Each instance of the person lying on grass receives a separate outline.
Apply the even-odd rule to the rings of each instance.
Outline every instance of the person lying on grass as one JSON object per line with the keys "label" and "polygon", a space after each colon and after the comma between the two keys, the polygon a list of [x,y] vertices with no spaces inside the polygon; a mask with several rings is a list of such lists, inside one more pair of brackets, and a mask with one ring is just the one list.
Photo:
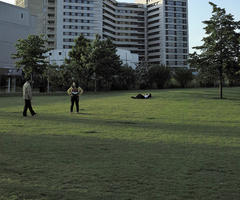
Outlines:
{"label": "person lying on grass", "polygon": [[142,95],[144,94],[139,94],[134,97],[133,95],[131,98],[136,99],[148,99],[152,97],[151,93],[147,93],[147,94]]}

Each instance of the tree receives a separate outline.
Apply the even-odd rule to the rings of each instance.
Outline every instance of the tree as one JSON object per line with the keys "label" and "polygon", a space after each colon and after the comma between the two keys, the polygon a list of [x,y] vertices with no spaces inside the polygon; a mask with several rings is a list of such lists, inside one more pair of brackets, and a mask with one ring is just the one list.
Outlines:
{"label": "tree", "polygon": [[131,67],[126,64],[126,65],[121,66],[120,71],[118,75],[114,77],[112,87],[112,89],[120,89],[127,90],[133,88],[134,88],[136,79],[135,72],[135,70]]}
{"label": "tree", "polygon": [[154,83],[155,84],[157,85],[157,88],[162,89],[167,82],[168,81],[170,80],[171,76],[171,72],[169,68],[163,65],[152,65],[154,66],[150,66],[148,73],[149,82],[152,87]]}
{"label": "tree", "polygon": [[140,89],[146,89],[150,87],[149,78],[149,67],[147,63],[145,62],[140,62],[137,66],[135,72],[136,70],[136,76],[137,84]]}
{"label": "tree", "polygon": [[91,48],[90,41],[87,39],[81,34],[76,40],[75,38],[75,44],[72,48],[72,49],[69,53],[69,59],[65,60],[66,65],[64,73],[69,74],[71,74],[72,80],[79,82],[82,86],[83,88],[87,89],[88,87],[89,82],[91,79],[93,72],[92,66],[90,64],[90,58]]}
{"label": "tree", "polygon": [[12,59],[17,59],[16,64],[16,68],[22,70],[24,74],[25,78],[29,77],[33,78],[35,82],[40,82],[40,85],[45,77],[46,66],[47,68],[48,63],[45,56],[44,55],[48,50],[46,47],[46,41],[42,35],[41,36],[35,35],[29,35],[27,39],[19,39],[17,43],[16,44],[16,53],[12,55]]}
{"label": "tree", "polygon": [[[191,67],[197,68],[200,71],[208,73],[208,72],[216,74],[219,82],[219,95],[222,100],[223,96],[222,90],[224,79],[228,74],[229,72],[233,70],[233,66],[237,65],[236,61],[237,55],[236,48],[239,46],[237,30],[239,26],[239,22],[235,22],[233,16],[230,14],[226,14],[225,9],[219,8],[213,2],[209,2],[213,9],[212,14],[213,12],[212,16],[209,20],[202,22],[206,25],[205,30],[207,36],[202,39],[204,45],[195,47],[194,48],[200,51],[200,54],[194,53],[190,55],[189,64],[190,62]],[[209,70],[204,69],[209,67]]]}
{"label": "tree", "polygon": [[[117,55],[117,51],[116,47],[110,39],[105,40],[101,40],[100,36],[98,34],[95,39],[92,43],[92,51],[91,55],[90,64],[93,68],[94,70],[95,80],[101,80],[106,83],[106,88],[109,89],[111,88],[111,84],[113,76],[118,75],[122,63],[119,56]],[[97,88],[95,84],[95,92]]]}
{"label": "tree", "polygon": [[192,70],[191,70],[187,68],[178,68],[173,72],[173,76],[175,80],[179,83],[182,88],[185,88],[193,79],[193,77]]}

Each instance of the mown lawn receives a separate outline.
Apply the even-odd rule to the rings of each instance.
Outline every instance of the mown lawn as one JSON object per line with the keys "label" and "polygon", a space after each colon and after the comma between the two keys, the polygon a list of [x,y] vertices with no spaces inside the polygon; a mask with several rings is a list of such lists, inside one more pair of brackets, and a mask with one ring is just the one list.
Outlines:
{"label": "mown lawn", "polygon": [[152,91],[153,98],[149,100],[134,100],[129,97],[135,95],[138,91],[85,94],[80,99],[80,114],[69,114],[69,108],[70,104],[68,96],[33,97],[33,106],[38,114],[36,117],[22,118],[23,100],[19,97],[0,97],[0,200],[28,200],[33,199],[50,200],[89,200],[210,200],[240,200],[240,88],[225,88],[224,93],[225,99],[221,100],[217,99],[218,89],[188,89],[156,90]]}

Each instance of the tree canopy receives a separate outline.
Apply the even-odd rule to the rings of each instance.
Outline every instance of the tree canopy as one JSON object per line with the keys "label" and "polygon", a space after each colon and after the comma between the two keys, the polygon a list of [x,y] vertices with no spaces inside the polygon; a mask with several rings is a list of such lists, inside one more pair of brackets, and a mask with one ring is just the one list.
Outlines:
{"label": "tree canopy", "polygon": [[220,98],[223,98],[222,90],[224,79],[225,77],[229,77],[230,74],[237,72],[237,68],[239,65],[238,61],[239,53],[239,35],[237,31],[239,28],[240,23],[235,21],[232,14],[226,14],[225,9],[219,7],[211,2],[209,3],[212,7],[212,15],[210,19],[203,22],[206,25],[204,29],[207,36],[202,39],[203,45],[195,47],[194,48],[200,51],[200,54],[194,53],[190,55],[189,61],[191,66],[198,69],[199,73],[212,73],[216,75],[219,82],[219,94]]}
{"label": "tree canopy", "polygon": [[46,56],[43,55],[49,50],[46,47],[46,41],[42,35],[41,36],[35,35],[29,35],[27,39],[19,39],[17,43],[16,44],[16,53],[12,55],[12,58],[17,60],[16,63],[16,68],[22,70],[24,74],[25,78],[30,77],[31,77],[36,80],[38,79],[42,79],[44,77],[46,68],[47,68],[48,62],[46,59]]}

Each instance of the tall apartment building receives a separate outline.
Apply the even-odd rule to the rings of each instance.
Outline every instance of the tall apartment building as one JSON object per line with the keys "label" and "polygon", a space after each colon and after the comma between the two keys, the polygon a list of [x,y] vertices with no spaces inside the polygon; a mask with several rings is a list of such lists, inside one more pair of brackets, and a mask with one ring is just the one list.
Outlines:
{"label": "tall apartment building", "polygon": [[110,37],[116,45],[118,47],[129,50],[133,53],[135,53],[139,55],[140,60],[145,61],[147,54],[145,41],[146,41],[145,15],[146,10],[144,4],[126,3],[121,3],[114,0],[103,0],[103,38]]}
{"label": "tall apartment building", "polygon": [[146,27],[147,29],[147,62],[155,64],[161,63],[168,66],[175,67],[180,67],[187,66],[186,62],[188,55],[189,51],[188,32],[188,0],[137,0],[137,2],[146,5],[147,13]]}
{"label": "tall apartment building", "polygon": [[186,66],[186,61],[188,54],[188,4],[187,0],[136,0],[136,3],[121,3],[115,0],[34,0],[16,0],[18,4],[27,7],[38,15],[40,20],[39,25],[39,29],[41,33],[46,33],[49,39],[49,48],[66,49],[71,48],[74,43],[74,38],[83,33],[87,39],[93,39],[97,33],[104,39],[110,37],[117,47],[129,50],[133,53],[137,53],[141,61],[147,62],[153,64],[162,64],[173,67],[181,67]]}
{"label": "tall apartment building", "polygon": [[31,14],[31,15],[35,15],[37,18],[36,29],[37,33],[46,35],[48,39],[48,48],[53,49],[57,48],[57,44],[56,40],[57,38],[56,29],[57,25],[56,21],[57,17],[56,13],[57,11],[56,6],[58,5],[56,4],[57,0],[15,0],[15,4],[18,6],[23,7],[28,9]]}

